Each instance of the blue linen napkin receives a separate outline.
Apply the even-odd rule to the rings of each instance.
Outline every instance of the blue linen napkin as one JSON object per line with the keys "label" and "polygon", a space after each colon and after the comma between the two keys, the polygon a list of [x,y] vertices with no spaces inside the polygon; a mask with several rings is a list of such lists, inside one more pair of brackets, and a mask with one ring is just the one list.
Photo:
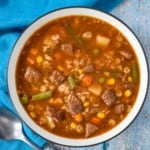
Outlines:
{"label": "blue linen napkin", "polygon": [[[9,58],[13,47],[17,39],[24,29],[36,19],[40,16],[52,10],[64,7],[73,6],[86,6],[88,7],[100,9],[105,11],[109,11],[111,10],[123,0],[69,0],[23,0],[25,1],[17,0],[0,0],[0,106],[10,109],[15,112],[15,110],[8,94],[7,81],[7,70]],[[11,141],[0,140],[0,149],[3,150],[9,149],[14,150],[30,150],[33,148],[31,148],[26,144],[18,140],[9,140]],[[24,130],[27,136],[37,144],[41,146],[45,141],[44,139],[34,133],[24,124]]]}

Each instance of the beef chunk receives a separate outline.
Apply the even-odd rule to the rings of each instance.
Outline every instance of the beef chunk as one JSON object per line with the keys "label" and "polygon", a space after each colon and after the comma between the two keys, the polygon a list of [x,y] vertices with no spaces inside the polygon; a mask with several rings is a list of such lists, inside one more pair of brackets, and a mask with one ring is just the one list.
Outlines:
{"label": "beef chunk", "polygon": [[28,83],[36,83],[38,80],[39,82],[39,80],[41,77],[41,72],[38,70],[32,67],[28,66],[26,69],[24,76],[24,77]]}
{"label": "beef chunk", "polygon": [[92,64],[89,65],[83,68],[83,72],[86,73],[90,73],[94,72],[95,68],[96,67]]}
{"label": "beef chunk", "polygon": [[124,50],[122,50],[118,52],[124,57],[124,58],[128,60],[132,58],[133,56],[134,55],[130,52],[126,50],[127,51]]}
{"label": "beef chunk", "polygon": [[116,99],[116,98],[115,94],[113,90],[106,90],[102,93],[101,98],[105,104],[109,107],[113,105]]}
{"label": "beef chunk", "polygon": [[70,111],[72,114],[75,114],[83,111],[83,105],[81,100],[72,92],[68,97],[67,103]]}
{"label": "beef chunk", "polygon": [[65,116],[66,114],[65,110],[63,110],[53,107],[47,107],[47,111],[46,109],[48,115],[56,121],[61,122],[65,120]]}
{"label": "beef chunk", "polygon": [[54,70],[52,74],[49,78],[51,82],[57,86],[59,85],[64,81],[65,77],[62,72],[60,72],[56,70]]}
{"label": "beef chunk", "polygon": [[116,106],[115,104],[114,110],[116,114],[120,114],[124,112],[125,110],[125,105],[123,104],[117,104]]}
{"label": "beef chunk", "polygon": [[98,130],[98,127],[90,123],[86,123],[85,128],[85,136],[86,138],[90,136],[96,131]]}
{"label": "beef chunk", "polygon": [[61,51],[70,56],[73,56],[73,48],[72,44],[68,43],[65,43],[61,45]]}

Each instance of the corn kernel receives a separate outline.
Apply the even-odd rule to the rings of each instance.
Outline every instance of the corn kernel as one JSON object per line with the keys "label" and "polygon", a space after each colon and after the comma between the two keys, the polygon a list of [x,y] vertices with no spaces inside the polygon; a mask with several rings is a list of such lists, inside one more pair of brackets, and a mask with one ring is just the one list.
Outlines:
{"label": "corn kernel", "polygon": [[57,65],[59,66],[57,67],[59,71],[64,71],[64,69],[61,65]]}
{"label": "corn kernel", "polygon": [[42,63],[43,59],[41,56],[37,56],[36,60],[38,64],[39,63]]}
{"label": "corn kernel", "polygon": [[83,70],[79,69],[78,68],[78,73],[80,76],[83,72]]}
{"label": "corn kernel", "polygon": [[132,82],[132,77],[130,75],[128,78],[129,83],[130,82]]}
{"label": "corn kernel", "polygon": [[132,93],[131,90],[127,89],[124,93],[125,98],[126,97],[130,97]]}
{"label": "corn kernel", "polygon": [[107,84],[110,85],[114,85],[115,83],[115,79],[113,78],[111,78],[107,80]]}
{"label": "corn kernel", "polygon": [[111,126],[115,126],[116,125],[116,121],[114,119],[110,119],[108,122],[109,125]]}
{"label": "corn kernel", "polygon": [[72,129],[76,129],[77,125],[75,122],[72,122],[70,126],[71,126]]}
{"label": "corn kernel", "polygon": [[97,112],[97,117],[101,119],[104,119],[105,118],[105,114],[103,112],[99,112],[98,114]]}
{"label": "corn kernel", "polygon": [[90,102],[88,101],[86,101],[83,103],[84,107],[88,107],[90,104]]}
{"label": "corn kernel", "polygon": [[117,97],[121,97],[123,94],[121,90],[117,90],[119,91],[115,91],[117,92],[115,93]]}
{"label": "corn kernel", "polygon": [[30,116],[33,118],[37,117],[35,116],[37,115],[33,112],[30,112]]}

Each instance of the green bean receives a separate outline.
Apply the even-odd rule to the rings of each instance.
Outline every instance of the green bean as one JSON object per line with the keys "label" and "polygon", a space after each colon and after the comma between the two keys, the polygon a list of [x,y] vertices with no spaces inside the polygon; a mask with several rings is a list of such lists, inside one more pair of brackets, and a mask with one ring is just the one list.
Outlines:
{"label": "green bean", "polygon": [[84,46],[84,44],[81,38],[77,35],[73,29],[69,24],[65,24],[66,29],[73,38],[80,46]]}
{"label": "green bean", "polygon": [[68,82],[72,90],[73,89],[76,87],[76,83],[74,78],[72,76],[68,76]]}
{"label": "green bean", "polygon": [[47,99],[52,97],[52,91],[45,91],[47,92],[42,92],[32,96],[32,101],[37,101]]}
{"label": "green bean", "polygon": [[118,78],[122,76],[123,75],[119,72],[115,71],[110,71],[110,76],[116,78]]}
{"label": "green bean", "polygon": [[139,82],[138,81],[138,76],[137,65],[136,64],[132,64],[131,69],[132,76],[134,84],[135,83]]}
{"label": "green bean", "polygon": [[28,97],[27,96],[23,96],[22,98],[21,96],[21,102],[24,104],[28,103]]}

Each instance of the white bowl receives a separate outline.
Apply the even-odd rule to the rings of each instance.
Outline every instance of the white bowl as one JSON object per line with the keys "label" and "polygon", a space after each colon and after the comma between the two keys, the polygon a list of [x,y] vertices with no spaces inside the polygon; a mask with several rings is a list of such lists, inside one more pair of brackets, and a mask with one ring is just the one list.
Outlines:
{"label": "white bowl", "polygon": [[[103,142],[115,136],[124,130],[134,119],[137,115],[141,108],[145,98],[147,92],[148,84],[148,68],[145,55],[142,47],[140,43],[136,37],[130,29],[122,22],[118,19],[107,13],[101,11],[88,8],[75,7],[71,8],[60,9],[49,13],[40,18],[31,24],[20,37],[16,43],[12,52],[9,63],[8,72],[8,85],[10,96],[15,107],[18,113],[27,125],[34,131],[41,136],[50,141],[64,145],[75,146],[86,146],[95,144]],[[52,134],[42,128],[35,123],[29,116],[24,109],[22,105],[19,100],[16,90],[16,81],[15,76],[17,60],[24,45],[27,40],[35,31],[48,22],[57,18],[68,16],[70,16],[71,15],[82,15],[94,17],[98,18],[106,22],[107,22],[118,29],[128,40],[132,46],[135,51],[136,54],[139,62],[140,72],[140,84],[139,91],[137,97],[137,99],[131,111],[127,116],[121,123],[111,130],[101,135],[86,139],[74,139],[62,137]]]}

